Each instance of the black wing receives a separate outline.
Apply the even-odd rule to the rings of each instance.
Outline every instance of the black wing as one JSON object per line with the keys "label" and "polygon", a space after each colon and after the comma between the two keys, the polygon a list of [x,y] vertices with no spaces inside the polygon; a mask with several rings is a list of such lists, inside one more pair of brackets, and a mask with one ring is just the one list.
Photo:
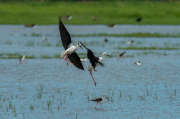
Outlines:
{"label": "black wing", "polygon": [[96,99],[90,101],[102,101],[102,98],[98,98]]}
{"label": "black wing", "polygon": [[125,51],[120,54],[119,53],[120,58],[122,56],[127,52]]}
{"label": "black wing", "polygon": [[84,68],[81,62],[79,56],[75,53],[73,53],[68,56],[70,57],[68,57],[71,62],[78,68],[82,70],[84,70]]}
{"label": "black wing", "polygon": [[71,37],[64,25],[60,19],[59,22],[59,29],[61,37],[61,39],[63,46],[65,49],[65,50],[69,48],[68,47],[71,42]]}

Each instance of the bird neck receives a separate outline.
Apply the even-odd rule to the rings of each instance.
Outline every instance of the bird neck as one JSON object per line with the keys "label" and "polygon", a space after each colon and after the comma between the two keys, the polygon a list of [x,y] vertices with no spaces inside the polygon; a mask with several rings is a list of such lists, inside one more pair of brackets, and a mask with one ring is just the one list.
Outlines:
{"label": "bird neck", "polygon": [[103,96],[102,100],[104,100],[106,96]]}
{"label": "bird neck", "polygon": [[106,58],[105,57],[104,53],[103,55],[102,53],[102,59]]}

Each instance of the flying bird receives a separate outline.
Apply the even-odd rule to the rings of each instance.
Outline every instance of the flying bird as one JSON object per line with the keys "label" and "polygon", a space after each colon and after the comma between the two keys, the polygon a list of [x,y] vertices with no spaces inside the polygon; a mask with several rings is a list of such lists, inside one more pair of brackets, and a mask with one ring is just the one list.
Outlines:
{"label": "flying bird", "polygon": [[124,52],[120,53],[118,59],[122,57],[126,52],[125,50]]}
{"label": "flying bird", "polygon": [[[96,71],[95,68],[99,63],[101,66],[105,66],[103,65],[105,64],[101,63],[101,59],[98,57],[94,56],[94,53],[89,49],[82,44],[82,42],[80,42],[87,50],[87,56],[91,63],[90,65],[92,65],[88,67],[88,71],[92,71],[90,70],[94,71],[92,70]],[[90,72],[91,77],[92,76],[95,86],[96,86],[96,83],[92,75],[92,72]]]}
{"label": "flying bird", "polygon": [[[92,75],[93,72],[94,71],[98,71],[96,70],[95,69],[92,65],[91,63],[88,68],[88,72],[89,71],[91,76],[92,76],[93,80],[94,80],[94,79]],[[107,56],[111,56],[109,55],[105,52],[102,54],[102,57],[99,57],[99,62],[102,62],[106,55]],[[98,63],[97,63],[95,67],[99,66],[98,65]],[[96,82],[94,81],[95,83],[95,87],[96,86]]]}
{"label": "flying bird", "polygon": [[102,110],[101,102],[102,103],[106,97],[106,95],[104,93],[103,98],[99,98],[91,100],[89,101],[93,101],[98,103],[96,104],[95,108],[96,110],[96,106],[98,105],[99,102]]}
{"label": "flying bird", "polygon": [[[78,47],[81,47],[82,48],[80,43],[77,44],[77,46],[74,46],[71,41],[71,37],[64,25],[60,19],[59,22],[59,29],[61,37],[61,39],[64,49],[66,50],[61,52],[61,56],[66,62],[68,66],[68,62],[72,63],[74,65],[78,68],[82,70],[84,70],[84,68],[81,62],[79,57],[76,53],[76,49],[77,51]],[[67,59],[68,57],[69,59],[68,61]],[[66,58],[65,57],[66,55]]]}
{"label": "flying bird", "polygon": [[137,62],[132,62],[132,64],[137,65],[141,65],[141,62],[139,61]]}

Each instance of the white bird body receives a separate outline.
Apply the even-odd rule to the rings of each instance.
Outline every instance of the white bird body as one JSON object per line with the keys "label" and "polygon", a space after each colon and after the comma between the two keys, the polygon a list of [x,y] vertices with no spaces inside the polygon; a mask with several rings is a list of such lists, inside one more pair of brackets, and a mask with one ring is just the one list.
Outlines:
{"label": "white bird body", "polygon": [[70,54],[75,52],[78,48],[80,46],[79,42],[77,46],[75,46],[71,44],[70,44],[69,48],[65,51],[62,51],[61,53],[61,57],[63,57],[69,54],[70,56]]}
{"label": "white bird body", "polygon": [[134,44],[134,40],[130,40],[130,42],[129,40],[127,44],[132,45],[133,42]]}
{"label": "white bird body", "polygon": [[140,65],[141,65],[141,62],[139,60],[138,62],[134,62],[131,64]]}
{"label": "white bird body", "polygon": [[46,41],[48,39],[46,37],[42,37],[43,41]]}
{"label": "white bird body", "polygon": [[22,60],[23,61],[25,59],[25,55],[21,56],[19,59],[20,64]]}

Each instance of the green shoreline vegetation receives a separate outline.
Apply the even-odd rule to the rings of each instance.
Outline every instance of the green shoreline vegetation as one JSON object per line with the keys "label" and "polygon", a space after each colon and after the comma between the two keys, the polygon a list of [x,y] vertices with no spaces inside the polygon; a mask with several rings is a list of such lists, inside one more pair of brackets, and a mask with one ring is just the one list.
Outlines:
{"label": "green shoreline vegetation", "polygon": [[[121,48],[123,47],[118,47],[115,49],[131,50],[165,50],[163,51],[168,50],[179,50],[179,48],[173,47],[127,47]],[[33,55],[26,55],[26,57],[24,58],[29,59],[51,59],[53,58],[58,59],[56,58],[60,59],[61,59],[61,58],[60,54],[54,54],[53,56],[45,55],[41,55],[37,56]],[[19,53],[1,53],[0,55],[0,59],[19,59],[21,56],[21,54]],[[137,55],[146,55],[150,54],[161,55],[165,55],[166,57],[167,53],[162,53],[149,51],[145,51]],[[87,54],[85,53],[76,53],[82,58],[86,58],[87,56]],[[115,53],[112,53],[110,58],[113,57],[118,57],[119,54]],[[123,57],[134,57],[134,55],[126,55]],[[96,54],[101,55],[101,53],[95,53],[96,55],[98,55]],[[175,54],[178,55],[180,54]]]}
{"label": "green shoreline vegetation", "polygon": [[[70,35],[73,37],[96,37],[101,36],[99,37],[103,36],[116,37],[171,37],[176,38],[180,37],[180,34],[172,34],[166,33],[168,34],[153,33],[145,33],[137,32],[139,33],[134,33],[118,34],[109,34],[105,33],[93,34],[76,34],[78,35],[74,34]],[[25,34],[23,34],[24,37],[29,36],[37,37],[41,37],[42,35],[43,34],[33,33],[29,35]],[[48,34],[44,36],[54,36],[51,34],[52,35]],[[59,35],[58,36],[59,38]]]}
{"label": "green shoreline vegetation", "polygon": [[[42,0],[38,1],[0,1],[0,24],[24,24],[22,23],[31,24],[33,23],[38,24],[58,24],[58,20],[59,16],[73,15],[71,20],[62,20],[66,24],[105,24],[109,23],[110,24],[114,23],[119,24],[163,24],[178,25],[180,20],[180,13],[179,15],[180,7],[180,1],[173,1],[171,2],[163,1],[112,1],[114,2],[108,1],[92,1],[88,2],[78,1],[45,1]],[[136,22],[137,17],[142,17],[142,22]],[[93,21],[92,19],[93,16],[97,16],[99,20]]]}
{"label": "green shoreline vegetation", "polygon": [[175,34],[177,35],[173,34],[166,34],[152,33],[135,33],[121,34],[111,34],[102,33],[98,34],[85,34],[73,35],[70,36],[74,37],[88,37],[92,36],[90,37],[103,36],[118,37],[180,37],[180,34]]}

